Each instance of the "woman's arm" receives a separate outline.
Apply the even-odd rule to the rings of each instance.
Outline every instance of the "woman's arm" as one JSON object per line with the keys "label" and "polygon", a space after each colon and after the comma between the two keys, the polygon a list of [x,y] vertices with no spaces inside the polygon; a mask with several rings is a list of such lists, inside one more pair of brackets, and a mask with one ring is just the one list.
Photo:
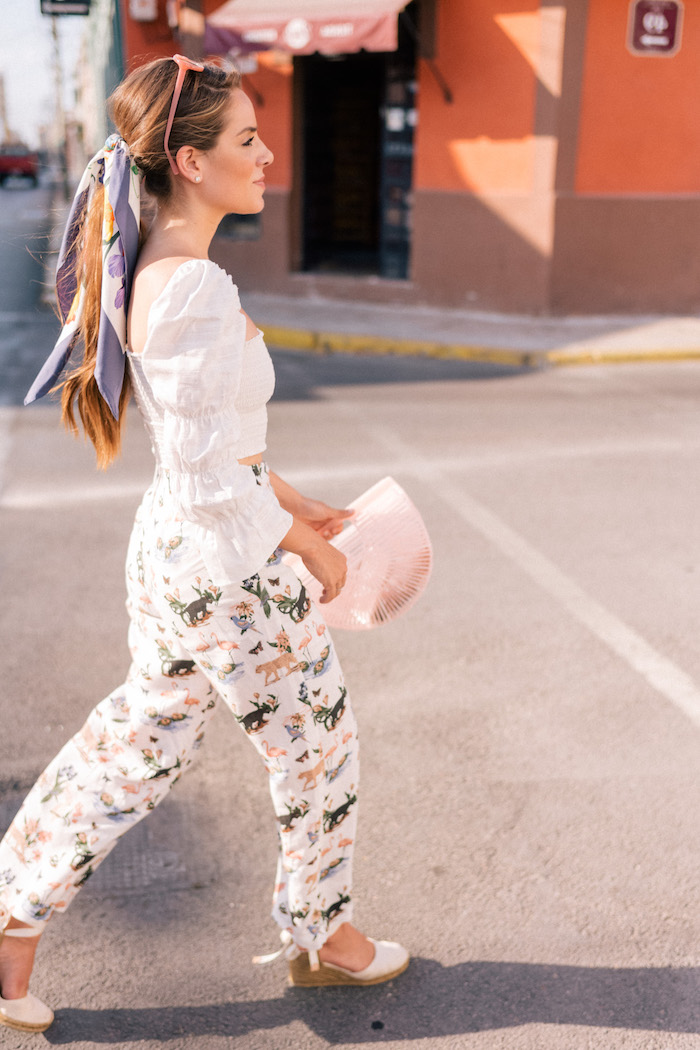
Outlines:
{"label": "woman's arm", "polygon": [[338,595],[345,583],[347,571],[347,561],[344,555],[326,541],[342,531],[344,520],[353,515],[353,510],[334,508],[320,501],[305,497],[271,470],[269,476],[272,487],[282,508],[293,515],[294,523],[281,542],[281,547],[299,555],[310,573],[322,584],[324,590],[319,602],[327,603]]}
{"label": "woman's arm", "polygon": [[331,602],[339,594],[346,581],[347,571],[347,559],[343,554],[328,542],[314,528],[299,520],[295,519],[292,526],[280,542],[282,549],[295,553],[301,558],[306,568],[324,588],[319,603]]}

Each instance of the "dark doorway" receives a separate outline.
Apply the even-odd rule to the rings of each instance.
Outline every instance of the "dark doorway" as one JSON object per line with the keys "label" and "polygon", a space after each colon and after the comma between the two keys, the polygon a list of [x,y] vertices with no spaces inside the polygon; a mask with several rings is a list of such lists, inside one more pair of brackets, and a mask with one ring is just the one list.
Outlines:
{"label": "dark doorway", "polygon": [[306,271],[407,278],[410,246],[410,212],[415,111],[415,49],[411,35],[400,31],[399,51],[328,57],[316,54],[295,59],[295,89],[299,122],[296,141],[301,163],[297,164],[301,185],[300,265]]}
{"label": "dark doorway", "polygon": [[303,249],[303,269],[371,273],[378,273],[379,195],[377,191],[379,172],[380,115],[384,67],[383,54],[361,54],[335,59],[313,54],[297,61],[301,69],[301,86],[303,101],[303,132],[304,182],[302,199]]}

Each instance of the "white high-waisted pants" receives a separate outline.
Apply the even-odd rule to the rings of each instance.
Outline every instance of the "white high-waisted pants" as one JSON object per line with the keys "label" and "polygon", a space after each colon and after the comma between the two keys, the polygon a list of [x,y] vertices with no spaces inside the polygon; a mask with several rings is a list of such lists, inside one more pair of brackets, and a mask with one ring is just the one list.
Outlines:
{"label": "white high-waisted pants", "polygon": [[[132,661],[126,682],[95,707],[80,731],[68,742],[36,782],[0,844],[0,929],[10,916],[41,927],[54,911],[63,911],[122,834],[153,809],[191,763],[219,697],[223,698],[259,753],[267,769],[281,843],[272,914],[279,925],[291,929],[299,947],[318,949],[338,924],[351,919],[351,870],[357,811],[358,749],[356,727],[338,660],[321,615],[294,573],[274,553],[257,574],[235,586],[220,586],[209,577],[194,542],[194,529],[173,515],[162,480],[145,495],[131,537],[127,561],[129,639]],[[258,482],[269,485],[265,468],[255,468]]]}

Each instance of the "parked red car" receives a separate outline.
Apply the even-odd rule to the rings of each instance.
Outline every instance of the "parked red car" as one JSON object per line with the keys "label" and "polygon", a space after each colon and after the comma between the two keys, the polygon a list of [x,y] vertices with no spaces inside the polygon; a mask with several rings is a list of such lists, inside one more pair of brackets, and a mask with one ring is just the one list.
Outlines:
{"label": "parked red car", "polygon": [[39,158],[37,152],[21,144],[1,144],[0,149],[0,185],[4,185],[7,178],[16,176],[30,179],[34,186],[38,185],[39,167]]}

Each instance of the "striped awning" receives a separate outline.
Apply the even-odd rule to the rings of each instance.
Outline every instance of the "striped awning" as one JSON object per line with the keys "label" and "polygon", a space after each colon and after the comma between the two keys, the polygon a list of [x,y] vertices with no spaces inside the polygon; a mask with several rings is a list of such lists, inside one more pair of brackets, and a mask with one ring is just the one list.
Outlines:
{"label": "striped awning", "polygon": [[331,54],[353,53],[363,49],[369,51],[391,51],[397,48],[397,14],[406,6],[407,0],[228,0],[207,18],[204,45],[209,53],[246,52],[276,49],[299,55],[314,53]]}

